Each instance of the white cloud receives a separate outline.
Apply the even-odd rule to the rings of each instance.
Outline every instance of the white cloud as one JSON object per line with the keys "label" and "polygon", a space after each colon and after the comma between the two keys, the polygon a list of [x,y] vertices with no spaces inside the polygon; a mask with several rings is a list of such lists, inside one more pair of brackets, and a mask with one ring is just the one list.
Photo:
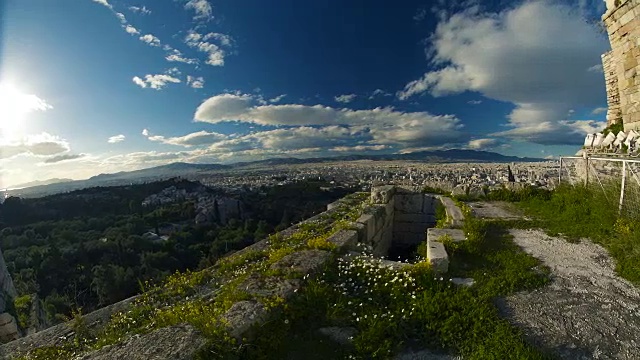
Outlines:
{"label": "white cloud", "polygon": [[465,136],[461,131],[463,126],[455,116],[451,115],[436,116],[425,112],[401,112],[389,107],[363,110],[338,109],[319,105],[311,106],[293,104],[283,105],[256,105],[257,99],[253,96],[244,94],[222,94],[206,99],[197,109],[193,119],[201,122],[216,123],[233,120],[272,126],[327,126],[331,125],[346,126],[352,131],[351,135],[357,134],[379,144],[406,144],[423,142],[440,143],[458,140]]}
{"label": "white cloud", "polygon": [[135,13],[139,13],[145,15],[151,14],[151,11],[144,6],[140,7],[134,6],[130,6],[129,9],[130,10]]}
{"label": "white cloud", "polygon": [[65,154],[61,155],[53,156],[44,160],[44,164],[51,164],[63,162],[80,159],[85,157],[87,155],[85,154],[79,153],[81,154]]}
{"label": "white cloud", "polygon": [[197,64],[198,60],[196,59],[183,57],[181,53],[177,50],[173,50],[174,52],[175,53],[166,56],[165,59],[170,62],[179,62],[189,64]]}
{"label": "white cloud", "polygon": [[125,25],[127,26],[124,26],[125,31],[130,34],[135,35],[139,35],[140,33],[140,31],[134,27],[130,25]]}
{"label": "white cloud", "polygon": [[169,83],[180,83],[181,80],[169,74],[157,74],[155,75],[147,74],[144,79],[137,76],[133,76],[132,80],[135,84],[143,88],[147,88],[147,87],[158,90],[162,89]]}
{"label": "white cloud", "polygon": [[213,66],[224,66],[224,58],[226,55],[225,51],[218,46],[207,41],[203,41],[204,37],[200,34],[193,30],[190,30],[185,38],[185,43],[189,46],[196,49],[201,52],[208,54],[208,58],[206,64]]}
{"label": "white cloud", "polygon": [[602,113],[606,113],[608,109],[607,107],[596,107],[592,112],[593,115],[601,114]]}
{"label": "white cloud", "polygon": [[154,141],[172,145],[188,147],[205,145],[209,145],[220,141],[228,139],[228,136],[219,133],[203,131],[192,133],[184,136],[178,137],[166,137],[157,135],[153,136],[149,136],[148,131],[147,134],[149,141]]}
{"label": "white cloud", "polygon": [[107,8],[111,9],[113,8],[111,4],[109,4],[107,0],[92,0],[95,2],[102,5],[107,7]]}
{"label": "white cloud", "polygon": [[475,149],[478,150],[490,148],[495,147],[498,143],[497,139],[489,138],[483,138],[479,139],[470,140],[467,146],[471,149]]}
{"label": "white cloud", "polygon": [[287,94],[282,94],[280,95],[268,100],[269,103],[275,103],[280,102],[283,98],[287,96]]}
{"label": "white cloud", "polygon": [[212,13],[212,8],[207,0],[189,0],[185,5],[185,9],[192,10],[195,12],[194,20],[203,20],[207,21],[213,18]]}
{"label": "white cloud", "polygon": [[124,141],[126,137],[122,134],[120,134],[118,135],[112,136],[108,138],[107,142],[110,143],[118,143]]}
{"label": "white cloud", "polygon": [[142,135],[145,136],[149,136],[149,133],[150,135],[148,128],[147,130],[146,128],[142,130]]}
{"label": "white cloud", "polygon": [[218,41],[221,45],[226,46],[231,46],[233,41],[233,39],[228,35],[223,34],[219,33],[215,33],[211,32],[203,36],[202,39],[204,41],[208,41],[209,39],[213,39]]}
{"label": "white cloud", "polygon": [[371,100],[379,96],[391,96],[392,94],[381,89],[377,89],[373,91],[369,97],[369,100]]}
{"label": "white cloud", "polygon": [[151,46],[159,47],[161,44],[160,39],[151,34],[147,34],[140,37],[138,38],[142,41],[146,43]]}
{"label": "white cloud", "polygon": [[117,12],[114,13],[121,23],[122,24],[124,25],[128,23],[127,22],[125,15],[121,13]]}
{"label": "white cloud", "polygon": [[180,70],[176,67],[172,67],[174,68],[170,68],[166,70],[165,69],[165,74],[173,76],[177,76],[181,75],[181,74]]}
{"label": "white cloud", "polygon": [[566,121],[569,108],[600,105],[605,97],[604,84],[601,73],[585,70],[600,62],[600,56],[609,46],[605,37],[581,18],[577,11],[566,6],[545,1],[529,1],[495,14],[481,13],[476,6],[452,15],[440,12],[441,19],[429,41],[430,45],[428,51],[432,56],[431,64],[441,68],[426,73],[420,79],[409,82],[397,95],[402,100],[418,94],[428,93],[436,97],[468,91],[477,92],[488,98],[514,103],[515,108],[508,117],[506,126],[512,128],[492,135],[544,144],[573,144],[581,142],[583,131],[603,125],[591,120]]}
{"label": "white cloud", "polygon": [[343,94],[345,95],[341,95],[334,97],[334,100],[341,103],[348,103],[354,100],[357,96],[356,94]]}
{"label": "white cloud", "polygon": [[187,78],[187,85],[191,86],[193,88],[203,88],[204,86],[205,81],[203,77],[195,77],[188,75]]}
{"label": "white cloud", "polygon": [[144,80],[137,76],[134,76],[132,79],[133,82],[139,86],[143,88],[146,88],[147,86],[146,82]]}
{"label": "white cloud", "polygon": [[389,146],[385,145],[358,145],[354,146],[340,146],[329,149],[329,151],[338,152],[353,152],[374,151],[378,151],[383,150],[389,148]]}
{"label": "white cloud", "polygon": [[12,158],[17,155],[26,154],[24,155],[47,156],[54,155],[66,152],[70,150],[69,143],[65,140],[45,132],[37,135],[29,135],[17,141],[8,141],[0,142],[0,159]]}

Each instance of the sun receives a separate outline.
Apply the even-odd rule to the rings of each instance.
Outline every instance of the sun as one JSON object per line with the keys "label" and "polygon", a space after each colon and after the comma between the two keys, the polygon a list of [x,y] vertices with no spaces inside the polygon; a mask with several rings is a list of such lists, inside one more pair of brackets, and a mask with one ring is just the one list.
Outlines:
{"label": "sun", "polygon": [[16,87],[11,84],[4,83],[0,83],[0,138],[7,140],[18,138],[24,135],[25,127],[25,122],[28,114],[34,111],[44,111],[52,107],[34,94],[27,94],[21,91]]}

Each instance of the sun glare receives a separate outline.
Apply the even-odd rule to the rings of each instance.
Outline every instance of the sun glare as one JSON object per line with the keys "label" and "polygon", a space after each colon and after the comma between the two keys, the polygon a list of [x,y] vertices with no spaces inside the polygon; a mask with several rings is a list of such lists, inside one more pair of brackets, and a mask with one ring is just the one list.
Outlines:
{"label": "sun glare", "polygon": [[0,84],[0,138],[7,140],[17,138],[24,135],[26,118],[29,113],[35,111],[43,111],[52,107],[35,95],[24,93],[14,86],[10,84]]}

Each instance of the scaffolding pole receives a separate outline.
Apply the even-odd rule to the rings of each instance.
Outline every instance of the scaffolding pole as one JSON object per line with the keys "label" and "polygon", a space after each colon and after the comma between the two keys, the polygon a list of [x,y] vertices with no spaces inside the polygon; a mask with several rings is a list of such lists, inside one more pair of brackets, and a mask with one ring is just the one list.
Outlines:
{"label": "scaffolding pole", "polygon": [[619,204],[618,215],[622,214],[621,213],[624,199],[625,186],[626,178],[626,161],[623,161],[622,173],[622,177],[621,190]]}

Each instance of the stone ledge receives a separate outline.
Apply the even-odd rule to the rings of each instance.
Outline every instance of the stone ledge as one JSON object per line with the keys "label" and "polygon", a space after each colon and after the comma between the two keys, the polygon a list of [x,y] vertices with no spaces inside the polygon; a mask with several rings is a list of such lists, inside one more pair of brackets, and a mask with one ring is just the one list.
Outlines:
{"label": "stone ledge", "polygon": [[363,214],[355,221],[358,223],[362,223],[365,227],[365,237],[367,240],[368,243],[374,235],[376,231],[375,221],[375,217],[373,215],[369,214]]}
{"label": "stone ledge", "polygon": [[448,270],[449,261],[448,259],[448,255],[443,244],[439,242],[435,241],[433,242],[428,242],[427,251],[427,258],[432,268],[435,273],[446,273]]}
{"label": "stone ledge", "polygon": [[340,230],[328,238],[327,241],[337,246],[341,250],[356,250],[357,246],[359,235],[357,230]]}
{"label": "stone ledge", "polygon": [[466,237],[463,231],[458,229],[448,229],[432,228],[427,229],[427,241],[435,241],[440,242],[440,238],[443,236],[448,235],[452,238],[453,242],[458,242],[465,241]]}
{"label": "stone ledge", "polygon": [[445,208],[449,224],[454,227],[458,228],[463,226],[464,222],[464,216],[460,208],[455,204],[451,198],[443,196],[438,196],[439,199]]}

